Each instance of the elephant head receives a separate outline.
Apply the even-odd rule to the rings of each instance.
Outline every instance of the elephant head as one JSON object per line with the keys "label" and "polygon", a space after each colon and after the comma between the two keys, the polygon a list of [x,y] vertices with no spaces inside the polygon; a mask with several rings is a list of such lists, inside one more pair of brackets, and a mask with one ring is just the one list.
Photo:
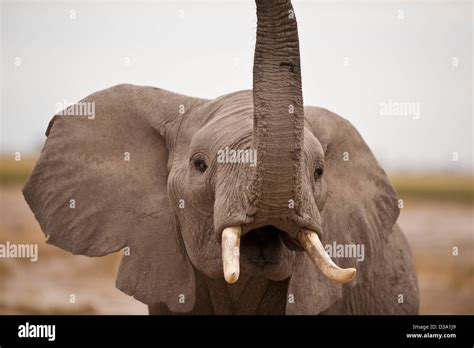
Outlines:
{"label": "elephant head", "polygon": [[[74,106],[52,119],[46,133],[48,137],[40,157],[22,192],[48,238],[47,242],[76,254],[99,256],[127,248],[118,273],[117,288],[150,305],[161,303],[174,312],[190,312],[201,300],[204,291],[201,279],[220,284],[224,290],[236,287],[242,279],[259,280],[285,284],[285,293],[295,300],[282,304],[286,313],[319,313],[343,296],[344,292],[367,278],[398,216],[396,195],[385,174],[356,130],[344,119],[324,109],[303,106],[299,45],[296,20],[290,0],[272,1],[257,0],[257,37],[254,61],[253,90],[233,93],[211,100],[188,97],[157,88],[120,85],[89,95],[79,105],[94,104],[95,116],[74,115]],[[365,245],[365,260],[360,265],[352,258],[338,259],[339,268],[326,253],[322,242],[343,244],[360,243]]]}

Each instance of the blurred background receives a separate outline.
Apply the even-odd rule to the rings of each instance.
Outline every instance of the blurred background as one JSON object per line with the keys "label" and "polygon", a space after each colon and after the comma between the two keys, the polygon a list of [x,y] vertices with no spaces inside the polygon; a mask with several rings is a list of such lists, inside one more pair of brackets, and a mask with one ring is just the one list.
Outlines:
{"label": "blurred background", "polygon": [[[0,259],[0,314],[145,314],[146,306],[115,289],[115,274],[121,257],[120,253],[101,258],[75,256],[48,245],[37,223],[21,195],[21,188],[32,169],[44,142],[47,124],[58,108],[62,109],[96,91],[120,83],[155,86],[188,95],[209,98],[251,87],[256,24],[255,5],[250,1],[128,1],[124,2],[30,1],[5,1],[1,3],[0,168],[0,243],[38,243],[39,259],[37,263],[24,259]],[[299,27],[304,104],[325,107],[350,120],[360,132],[393,182],[403,203],[399,221],[410,243],[418,275],[421,297],[421,314],[474,314],[474,280],[473,83],[473,3],[469,1],[382,2],[378,1],[293,1]]]}

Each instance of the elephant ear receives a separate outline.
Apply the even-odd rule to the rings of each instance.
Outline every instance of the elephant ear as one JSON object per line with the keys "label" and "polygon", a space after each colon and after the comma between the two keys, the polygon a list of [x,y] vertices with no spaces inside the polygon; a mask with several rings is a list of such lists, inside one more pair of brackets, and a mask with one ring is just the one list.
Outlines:
{"label": "elephant ear", "polygon": [[48,137],[38,161],[23,190],[24,196],[47,238],[47,242],[75,254],[90,256],[102,256],[125,248],[116,284],[120,290],[147,304],[164,303],[173,311],[184,312],[193,309],[195,298],[195,285],[194,270],[187,257],[167,198],[168,153],[166,145],[166,137],[173,133],[173,125],[178,124],[183,110],[189,110],[201,100],[150,87],[119,85],[91,95],[53,118],[46,132]]}
{"label": "elephant ear", "polygon": [[363,248],[363,261],[358,262],[356,257],[331,257],[342,268],[355,267],[358,271],[355,280],[344,285],[337,284],[323,276],[305,254],[300,261],[300,265],[290,281],[289,292],[294,298],[294,303],[287,306],[287,313],[320,313],[338,300],[357,283],[368,281],[375,264],[380,260],[386,243],[399,214],[397,195],[388,178],[357,130],[345,119],[327,110],[314,107],[305,107],[306,125],[322,145],[325,152],[325,160],[324,183],[327,189],[327,199],[321,214],[323,234],[322,239],[323,245],[339,246],[354,245]]}

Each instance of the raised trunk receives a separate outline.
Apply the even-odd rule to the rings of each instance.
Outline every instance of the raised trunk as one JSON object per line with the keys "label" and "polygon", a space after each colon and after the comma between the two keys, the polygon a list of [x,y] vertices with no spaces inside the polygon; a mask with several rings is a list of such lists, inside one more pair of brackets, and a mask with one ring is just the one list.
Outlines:
{"label": "raised trunk", "polygon": [[304,121],[298,34],[296,20],[290,0],[256,0],[257,8],[257,34],[253,75],[254,120],[253,143],[258,155],[258,163],[253,184],[254,204],[257,215],[282,218],[292,215],[295,210],[289,209],[290,200],[294,201],[296,210],[300,201]]}

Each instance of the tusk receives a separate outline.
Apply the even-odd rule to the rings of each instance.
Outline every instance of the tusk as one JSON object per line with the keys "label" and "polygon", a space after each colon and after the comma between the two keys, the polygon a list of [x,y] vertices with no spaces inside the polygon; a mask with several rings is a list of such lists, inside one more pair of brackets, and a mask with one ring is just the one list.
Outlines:
{"label": "tusk", "polygon": [[222,235],[222,253],[223,267],[224,277],[227,283],[232,284],[238,280],[240,271],[239,259],[240,249],[240,242],[241,226],[236,226],[234,227],[228,227],[223,230]]}
{"label": "tusk", "polygon": [[299,235],[299,239],[312,261],[322,272],[326,277],[339,283],[346,283],[350,281],[355,277],[356,269],[352,268],[342,269],[333,262],[325,250],[318,236],[314,231],[308,230],[302,230]]}

